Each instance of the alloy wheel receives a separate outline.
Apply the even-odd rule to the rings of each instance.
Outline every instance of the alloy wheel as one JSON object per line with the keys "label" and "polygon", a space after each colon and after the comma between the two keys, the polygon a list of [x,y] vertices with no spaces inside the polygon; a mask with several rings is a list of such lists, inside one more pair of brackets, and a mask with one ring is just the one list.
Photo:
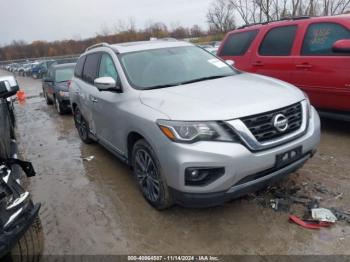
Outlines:
{"label": "alloy wheel", "polygon": [[135,158],[135,173],[139,184],[145,196],[149,201],[154,202],[158,201],[160,197],[160,190],[159,171],[156,166],[153,159],[148,152],[140,148],[136,153]]}
{"label": "alloy wheel", "polygon": [[77,128],[79,136],[83,139],[81,140],[86,140],[88,137],[87,125],[80,112],[77,108],[75,111],[75,112],[74,116],[76,128]]}

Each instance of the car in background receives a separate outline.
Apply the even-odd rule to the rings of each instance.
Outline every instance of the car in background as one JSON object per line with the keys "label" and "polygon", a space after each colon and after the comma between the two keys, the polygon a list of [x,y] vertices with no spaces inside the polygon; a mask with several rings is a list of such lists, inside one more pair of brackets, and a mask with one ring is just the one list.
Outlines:
{"label": "car in background", "polygon": [[300,17],[279,21],[242,27],[227,34],[218,52],[219,56],[226,60],[233,60],[236,68],[244,71],[273,77],[290,83],[298,87],[308,94],[312,104],[321,111],[321,115],[350,121],[350,14],[325,17]]}
{"label": "car in background", "polygon": [[62,64],[52,65],[49,69],[47,75],[43,78],[42,82],[43,94],[48,105],[54,104],[56,109],[59,114],[63,114],[70,111],[69,88],[70,83],[74,73],[75,63],[71,63],[67,64]]}
{"label": "car in background", "polygon": [[12,63],[9,67],[9,71],[15,73],[20,65],[17,63]]}
{"label": "car in background", "polygon": [[23,171],[28,177],[36,175],[30,162],[22,161],[17,158],[18,152],[13,129],[14,125],[14,117],[13,106],[11,98],[19,89],[17,82],[13,76],[0,77],[0,177],[1,181],[0,186],[0,261],[28,261],[39,262],[43,249],[43,235],[40,219],[38,215],[41,204],[34,204],[29,193],[22,187],[21,182]]}
{"label": "car in background", "polygon": [[38,62],[38,64],[37,64],[32,68],[31,73],[32,77],[35,79],[41,79],[46,74],[48,69],[55,61],[56,60],[46,60],[44,61]]}
{"label": "car in background", "polygon": [[32,72],[32,69],[39,63],[35,62],[32,62],[34,63],[29,63],[27,67],[25,68],[24,72],[24,76],[31,76]]}
{"label": "car in background", "polygon": [[258,75],[240,72],[212,54],[187,42],[172,40],[157,40],[111,45],[103,43],[92,46],[79,58],[69,90],[70,97],[75,123],[79,136],[85,143],[98,142],[132,167],[139,188],[146,200],[156,209],[165,209],[176,203],[187,206],[205,207],[219,205],[265,186],[295,171],[313,156],[320,139],[320,118],[303,92],[291,85],[280,80]]}
{"label": "car in background", "polygon": [[27,71],[28,73],[32,68],[32,63],[23,63],[23,65],[22,63],[18,69],[18,75],[22,76],[26,76],[27,75]]}

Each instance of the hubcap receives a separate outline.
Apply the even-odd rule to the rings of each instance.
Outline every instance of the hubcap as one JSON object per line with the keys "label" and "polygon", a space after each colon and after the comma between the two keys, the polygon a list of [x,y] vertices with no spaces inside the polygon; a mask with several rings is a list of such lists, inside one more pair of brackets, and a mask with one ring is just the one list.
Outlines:
{"label": "hubcap", "polygon": [[160,193],[160,182],[158,176],[158,170],[155,165],[153,160],[149,153],[141,149],[136,152],[135,161],[135,170],[138,181],[142,189],[144,194],[150,201],[155,202],[159,199]]}

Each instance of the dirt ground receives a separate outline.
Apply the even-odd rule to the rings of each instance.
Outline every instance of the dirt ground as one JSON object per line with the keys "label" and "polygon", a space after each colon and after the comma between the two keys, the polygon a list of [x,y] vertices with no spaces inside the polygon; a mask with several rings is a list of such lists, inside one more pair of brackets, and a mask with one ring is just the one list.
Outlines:
{"label": "dirt ground", "polygon": [[[138,190],[130,169],[98,144],[86,145],[81,142],[75,129],[72,115],[59,116],[52,106],[47,106],[41,96],[41,81],[29,78],[17,77],[21,88],[25,91],[28,98],[24,103],[16,103],[17,127],[17,135],[22,158],[32,161],[37,171],[37,176],[30,179],[28,186],[34,200],[42,203],[41,216],[45,238],[45,254],[158,254],[214,254],[350,254],[350,224],[339,222],[331,228],[316,230],[308,230],[288,222],[289,213],[276,211],[261,206],[252,198],[246,198],[230,202],[221,207],[206,209],[186,209],[178,206],[163,212],[156,211],[145,202]],[[350,211],[350,123],[345,123],[322,119],[322,137],[318,152],[301,170],[286,179],[286,183],[293,182],[304,191],[322,199],[321,206],[328,207],[339,207]],[[327,193],[315,190],[315,184],[326,187]],[[96,156],[92,161],[83,161],[81,157]],[[9,74],[4,71],[0,71],[0,75]]]}

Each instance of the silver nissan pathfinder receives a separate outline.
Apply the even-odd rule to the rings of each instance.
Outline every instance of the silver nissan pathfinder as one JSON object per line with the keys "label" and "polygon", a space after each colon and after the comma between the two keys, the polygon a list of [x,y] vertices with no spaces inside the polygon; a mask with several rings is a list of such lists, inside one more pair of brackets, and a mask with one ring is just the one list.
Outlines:
{"label": "silver nissan pathfinder", "polygon": [[132,167],[138,185],[146,200],[156,209],[165,209],[176,203],[186,206],[204,207],[218,205],[267,185],[297,170],[313,155],[320,139],[320,121],[317,113],[304,93],[292,85],[272,78],[238,71],[229,63],[198,47],[188,43],[169,39],[155,41],[128,43],[112,45],[103,43],[92,46],[79,58],[69,90],[70,100],[78,133],[85,143],[98,142]]}

